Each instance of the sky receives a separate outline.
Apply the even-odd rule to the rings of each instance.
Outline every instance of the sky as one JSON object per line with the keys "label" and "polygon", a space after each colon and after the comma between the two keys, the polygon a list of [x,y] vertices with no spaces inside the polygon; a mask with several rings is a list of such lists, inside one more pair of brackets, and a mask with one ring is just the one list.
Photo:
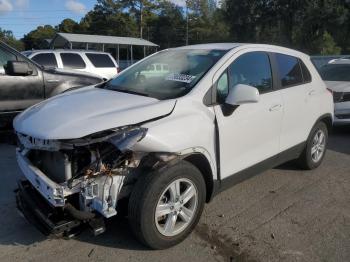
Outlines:
{"label": "sky", "polygon": [[[17,39],[21,38],[26,34],[33,30],[38,26],[48,24],[54,26],[59,24],[64,18],[70,18],[78,22],[86,13],[92,9],[96,3],[96,0],[0,0],[0,28],[3,30],[11,30]],[[185,0],[168,0],[180,6],[185,6]]]}
{"label": "sky", "polygon": [[22,38],[24,34],[28,33],[38,26],[48,24],[54,26],[60,23],[64,18],[70,18],[78,22],[89,10],[93,9],[96,2],[95,0],[0,0],[0,28],[4,30],[11,30],[17,39]]}

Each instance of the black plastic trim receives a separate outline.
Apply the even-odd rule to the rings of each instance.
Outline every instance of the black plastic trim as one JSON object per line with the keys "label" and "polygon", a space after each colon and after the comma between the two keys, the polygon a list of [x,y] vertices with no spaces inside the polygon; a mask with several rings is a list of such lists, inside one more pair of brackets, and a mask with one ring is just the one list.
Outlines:
{"label": "black plastic trim", "polygon": [[76,228],[82,225],[82,221],[73,218],[64,213],[63,209],[55,208],[51,207],[44,198],[42,198],[27,180],[18,182],[18,188],[16,191],[16,198],[17,208],[20,210],[30,223],[31,223],[41,232],[45,235],[59,235],[67,233]]}
{"label": "black plastic trim", "polygon": [[293,160],[299,157],[305,147],[306,143],[307,142],[303,142],[293,147],[263,161],[253,166],[238,172],[226,178],[222,179],[221,180],[221,176],[218,176],[218,180],[214,181],[214,185],[213,196],[214,196],[223,191],[246,180],[251,178],[269,169],[280,165],[291,160]]}

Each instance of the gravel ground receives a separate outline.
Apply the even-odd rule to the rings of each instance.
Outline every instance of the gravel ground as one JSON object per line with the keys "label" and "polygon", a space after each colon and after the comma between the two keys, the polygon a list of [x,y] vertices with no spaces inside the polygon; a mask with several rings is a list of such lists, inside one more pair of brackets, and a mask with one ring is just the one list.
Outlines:
{"label": "gravel ground", "polygon": [[16,180],[22,176],[15,162],[14,146],[0,144],[0,168],[1,172],[0,195],[0,261],[152,261],[230,261],[350,261],[350,128],[337,128],[331,136],[329,148],[324,162],[316,171],[300,171],[290,164],[273,169],[240,184],[218,195],[205,209],[199,224],[193,233],[182,243],[168,250],[154,251],[146,249],[135,240],[130,233],[127,220],[123,218],[116,218],[108,224],[108,232],[95,238],[86,231],[74,239],[46,239],[16,211],[13,191],[16,186]]}

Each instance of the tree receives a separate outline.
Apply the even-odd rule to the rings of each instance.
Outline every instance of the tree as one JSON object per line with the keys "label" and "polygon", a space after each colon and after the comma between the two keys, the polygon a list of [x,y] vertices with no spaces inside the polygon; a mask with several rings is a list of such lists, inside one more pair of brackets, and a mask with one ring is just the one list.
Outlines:
{"label": "tree", "polygon": [[44,26],[39,26],[34,30],[25,35],[24,36],[22,40],[24,42],[26,50],[31,49],[40,49],[44,40],[45,39],[49,39],[53,38],[56,33],[56,29],[50,25],[46,25]]}
{"label": "tree", "polygon": [[0,27],[0,40],[4,42],[14,48],[19,51],[23,51],[24,49],[24,45],[21,41],[16,39],[13,34],[12,31],[6,30],[2,30]]}
{"label": "tree", "polygon": [[167,1],[162,1],[158,7],[159,13],[157,17],[147,28],[152,28],[150,38],[148,36],[148,29],[147,32],[147,38],[150,40],[155,42],[160,45],[160,49],[179,46],[184,44],[185,38],[185,20],[182,12],[182,8],[174,4]]}
{"label": "tree", "polygon": [[[277,0],[273,1],[269,0],[248,0],[244,1],[236,0],[225,0],[222,5],[230,31],[230,35],[234,41],[245,42],[271,43],[286,46],[304,51],[312,54],[321,52],[322,46],[327,45],[327,52],[338,52],[338,48],[329,48],[329,45],[345,49],[350,43],[350,2],[347,0]],[[327,43],[322,42],[327,40]]]}
{"label": "tree", "polygon": [[316,49],[315,52],[316,54],[327,55],[338,55],[341,53],[341,49],[335,42],[332,36],[326,31],[325,31],[321,37],[315,40],[313,44],[317,47],[317,51]]}
{"label": "tree", "polygon": [[79,30],[79,24],[74,21],[74,20],[67,18],[68,19],[64,19],[57,27],[56,25],[56,29],[58,32],[69,33],[73,33]]}
{"label": "tree", "polygon": [[229,29],[227,25],[226,25],[224,13],[213,4],[213,1],[209,0],[187,0],[188,12],[189,39],[189,43],[193,44],[207,42],[212,42],[229,41]]}
{"label": "tree", "polygon": [[143,29],[147,24],[154,17],[153,13],[157,7],[160,1],[152,0],[121,0],[122,3],[124,8],[128,9],[130,14],[133,14],[138,24],[139,28],[139,37],[143,39]]}
{"label": "tree", "polygon": [[85,16],[80,22],[75,32],[93,34],[107,35],[124,36],[137,36],[137,27],[136,22],[131,15],[125,12],[121,1],[105,0],[99,0],[92,11],[88,12]]}

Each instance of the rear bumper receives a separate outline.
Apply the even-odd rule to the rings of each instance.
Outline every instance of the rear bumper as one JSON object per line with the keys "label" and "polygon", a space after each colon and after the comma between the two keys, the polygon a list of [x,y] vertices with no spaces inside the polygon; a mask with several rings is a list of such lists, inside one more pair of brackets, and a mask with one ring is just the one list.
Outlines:
{"label": "rear bumper", "polygon": [[72,230],[82,225],[82,221],[75,219],[65,212],[63,208],[55,208],[48,204],[45,198],[43,198],[27,180],[18,182],[18,188],[16,191],[16,201],[17,207],[26,218],[32,224],[45,235],[57,235],[55,236],[69,235]]}

